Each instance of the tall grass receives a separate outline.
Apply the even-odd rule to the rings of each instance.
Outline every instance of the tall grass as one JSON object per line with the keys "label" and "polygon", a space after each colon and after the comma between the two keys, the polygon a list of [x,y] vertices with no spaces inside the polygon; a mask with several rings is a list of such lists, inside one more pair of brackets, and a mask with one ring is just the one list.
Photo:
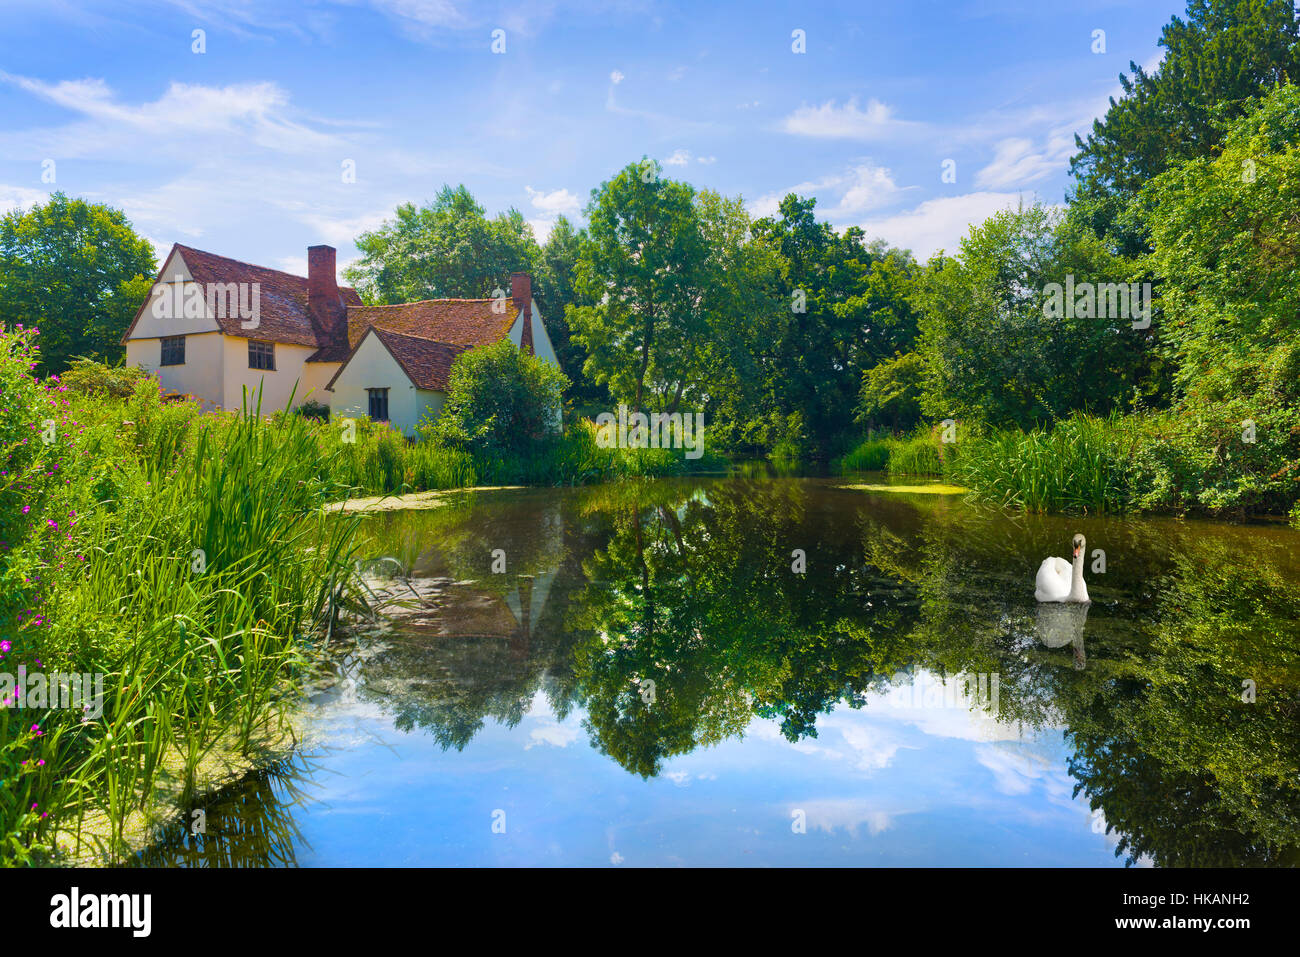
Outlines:
{"label": "tall grass", "polygon": [[1037,512],[1120,512],[1128,508],[1129,496],[1125,465],[1132,444],[1119,418],[1105,419],[1080,415],[1058,422],[1051,430],[1002,431],[964,441],[951,471],[955,479],[972,489],[976,498],[990,503]]}
{"label": "tall grass", "polygon": [[850,451],[841,461],[841,468],[846,471],[884,471],[889,461],[891,448],[895,441],[889,438],[868,437]]}
{"label": "tall grass", "polygon": [[714,453],[705,452],[698,460],[686,459],[682,450],[665,448],[601,448],[597,441],[597,430],[590,420],[580,419],[562,434],[547,442],[539,444],[530,454],[509,458],[475,459],[475,467],[483,484],[581,485],[616,479],[676,475],[692,471],[719,470],[727,466],[726,460]]}
{"label": "tall grass", "polygon": [[942,475],[945,471],[937,433],[923,427],[909,436],[869,436],[847,454],[839,463],[842,471],[887,471],[893,474],[928,475]]}
{"label": "tall grass", "polygon": [[32,422],[57,413],[70,426],[61,442],[52,444],[28,472],[32,482],[1,489],[4,508],[29,500],[23,515],[31,519],[7,556],[6,582],[18,568],[23,581],[0,598],[0,623],[5,626],[4,670],[56,670],[103,675],[102,716],[67,708],[25,711],[0,706],[0,861],[8,863],[57,858],[60,849],[81,854],[95,846],[107,860],[121,858],[156,805],[162,784],[186,797],[200,785],[205,759],[218,751],[224,760],[256,757],[281,736],[302,676],[343,611],[364,612],[352,557],[358,518],[328,517],[320,507],[346,491],[320,475],[323,464],[309,423],[296,416],[264,422],[256,405],[240,414],[212,417],[199,426],[196,410],[140,397],[132,405],[92,398],[77,406],[28,386],[5,398],[29,400]]}
{"label": "tall grass", "polygon": [[410,441],[389,426],[362,418],[355,420],[354,442],[342,442],[340,423],[312,423],[309,427],[317,447],[312,456],[317,462],[318,477],[369,495],[509,484],[568,486],[621,478],[682,474],[691,471],[726,469],[727,463],[721,456],[706,451],[700,459],[689,460],[677,449],[603,449],[597,444],[595,427],[589,420],[579,419],[563,432],[538,443],[526,453],[493,456],[477,455],[441,443],[426,430],[417,441]]}
{"label": "tall grass", "polygon": [[941,444],[936,432],[919,430],[913,435],[898,441],[891,447],[888,470],[892,474],[927,475],[944,475],[944,465],[940,455]]}

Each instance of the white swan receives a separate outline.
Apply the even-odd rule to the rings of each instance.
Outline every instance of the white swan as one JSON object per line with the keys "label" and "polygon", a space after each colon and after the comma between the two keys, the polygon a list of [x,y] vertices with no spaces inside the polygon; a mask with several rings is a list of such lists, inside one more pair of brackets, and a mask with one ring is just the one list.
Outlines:
{"label": "white swan", "polygon": [[1091,601],[1083,577],[1083,569],[1086,541],[1082,534],[1076,534],[1072,540],[1073,564],[1057,557],[1050,557],[1044,560],[1037,573],[1035,598],[1041,602],[1076,602],[1085,603]]}

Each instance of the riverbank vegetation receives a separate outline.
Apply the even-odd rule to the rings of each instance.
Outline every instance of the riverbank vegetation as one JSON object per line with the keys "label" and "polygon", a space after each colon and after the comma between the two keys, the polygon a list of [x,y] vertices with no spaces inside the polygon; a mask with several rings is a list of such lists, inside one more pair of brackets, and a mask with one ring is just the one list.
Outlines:
{"label": "riverbank vegetation", "polygon": [[[87,362],[76,363],[66,376],[40,379],[36,329],[0,332],[0,444],[6,460],[0,487],[0,673],[103,675],[103,699],[50,708],[17,678],[5,686],[0,718],[0,861],[115,860],[135,846],[154,815],[166,815],[158,796],[186,799],[208,779],[208,764],[257,763],[292,734],[292,703],[341,615],[365,615],[367,595],[353,568],[355,517],[330,518],[324,506],[354,496],[514,482],[577,484],[621,476],[672,474],[684,468],[678,450],[600,448],[591,424],[581,420],[565,432],[538,429],[524,444],[505,442],[491,411],[465,401],[487,380],[509,379],[492,353],[481,377],[470,366],[449,398],[454,413],[415,444],[385,426],[361,418],[347,436],[341,423],[282,411],[264,416],[255,395],[241,412],[202,413],[195,401],[165,401],[155,380]],[[519,363],[530,376],[542,365],[530,357]]]}
{"label": "riverbank vegetation", "polygon": [[[148,824],[162,781],[178,782],[182,795],[204,786],[204,762],[219,754],[223,764],[250,759],[288,733],[286,711],[318,645],[344,611],[363,609],[350,558],[356,520],[328,519],[321,506],[347,492],[321,471],[310,428],[296,416],[264,422],[255,412],[200,419],[189,405],[163,405],[154,382],[139,383],[130,399],[79,395],[56,378],[40,381],[30,374],[39,365],[32,329],[0,335],[0,444],[6,460],[0,483],[0,670],[7,676],[0,716],[0,856],[5,863],[65,859],[114,860],[126,851],[132,831]],[[39,685],[56,673],[103,677],[57,708]]]}

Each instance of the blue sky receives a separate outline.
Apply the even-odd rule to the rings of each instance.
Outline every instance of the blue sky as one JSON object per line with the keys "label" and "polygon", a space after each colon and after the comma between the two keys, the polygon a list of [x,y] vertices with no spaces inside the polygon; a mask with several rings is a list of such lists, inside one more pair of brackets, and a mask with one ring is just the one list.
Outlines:
{"label": "blue sky", "polygon": [[[323,0],[293,4],[198,0],[70,3],[59,0],[5,0],[0,39],[0,209],[32,204],[54,189],[120,207],[161,252],[177,241],[249,261],[305,274],[306,246],[324,242],[339,247],[341,265],[356,257],[353,238],[382,222],[399,202],[429,200],[444,183],[465,183],[491,214],[515,206],[543,237],[558,213],[579,219],[593,187],[642,155],[659,159],[670,176],[744,199],[755,214],[767,214],[788,190],[817,197],[820,212],[838,227],[857,225],[924,258],[1021,196],[1058,204],[1065,196],[1074,135],[1104,111],[1130,61],[1157,64],[1159,30],[1184,3],[1027,0],[844,3],[470,2],[463,0]],[[941,181],[946,159],[955,161],[956,183]],[[193,31],[203,29],[206,53],[193,53]],[[806,53],[793,52],[795,30],[804,31]],[[504,53],[492,52],[495,30],[504,31]],[[343,182],[345,162],[355,162],[356,182]],[[1105,53],[1093,53],[1096,30],[1104,31]]]}
{"label": "blue sky", "polygon": [[[919,706],[909,684],[899,683],[856,710],[840,705],[817,718],[818,735],[792,745],[781,737],[776,720],[755,718],[741,735],[670,758],[658,776],[642,780],[593,748],[580,709],[558,720],[541,692],[514,728],[489,718],[462,751],[444,751],[424,728],[401,733],[381,707],[347,694],[309,714],[310,782],[299,787],[309,797],[294,809],[296,863],[305,866],[605,866],[1121,866],[1114,854],[1117,838],[1089,808],[1086,795],[1075,798],[1065,763],[1070,751],[1057,727],[1033,731],[997,722],[976,708]],[[496,811],[505,813],[505,834],[490,829]],[[803,815],[803,834],[792,828],[796,810]]]}

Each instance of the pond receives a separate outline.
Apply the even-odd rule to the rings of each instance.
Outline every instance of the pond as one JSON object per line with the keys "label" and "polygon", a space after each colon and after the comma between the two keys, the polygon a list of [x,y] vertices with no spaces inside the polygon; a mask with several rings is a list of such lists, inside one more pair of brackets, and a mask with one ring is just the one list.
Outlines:
{"label": "pond", "polygon": [[[314,693],[305,713],[310,743],[293,761],[257,774],[205,801],[207,834],[172,833],[140,863],[278,865],[906,865],[1228,866],[1300,864],[1300,534],[1281,525],[1025,515],[975,508],[942,488],[891,489],[881,478],[707,478],[623,483],[584,489],[519,489],[456,494],[443,508],[368,516],[365,548],[384,618],[340,647],[336,679]],[[1043,557],[1068,556],[1073,533],[1085,534],[1090,605],[1037,605],[1033,578]]]}

